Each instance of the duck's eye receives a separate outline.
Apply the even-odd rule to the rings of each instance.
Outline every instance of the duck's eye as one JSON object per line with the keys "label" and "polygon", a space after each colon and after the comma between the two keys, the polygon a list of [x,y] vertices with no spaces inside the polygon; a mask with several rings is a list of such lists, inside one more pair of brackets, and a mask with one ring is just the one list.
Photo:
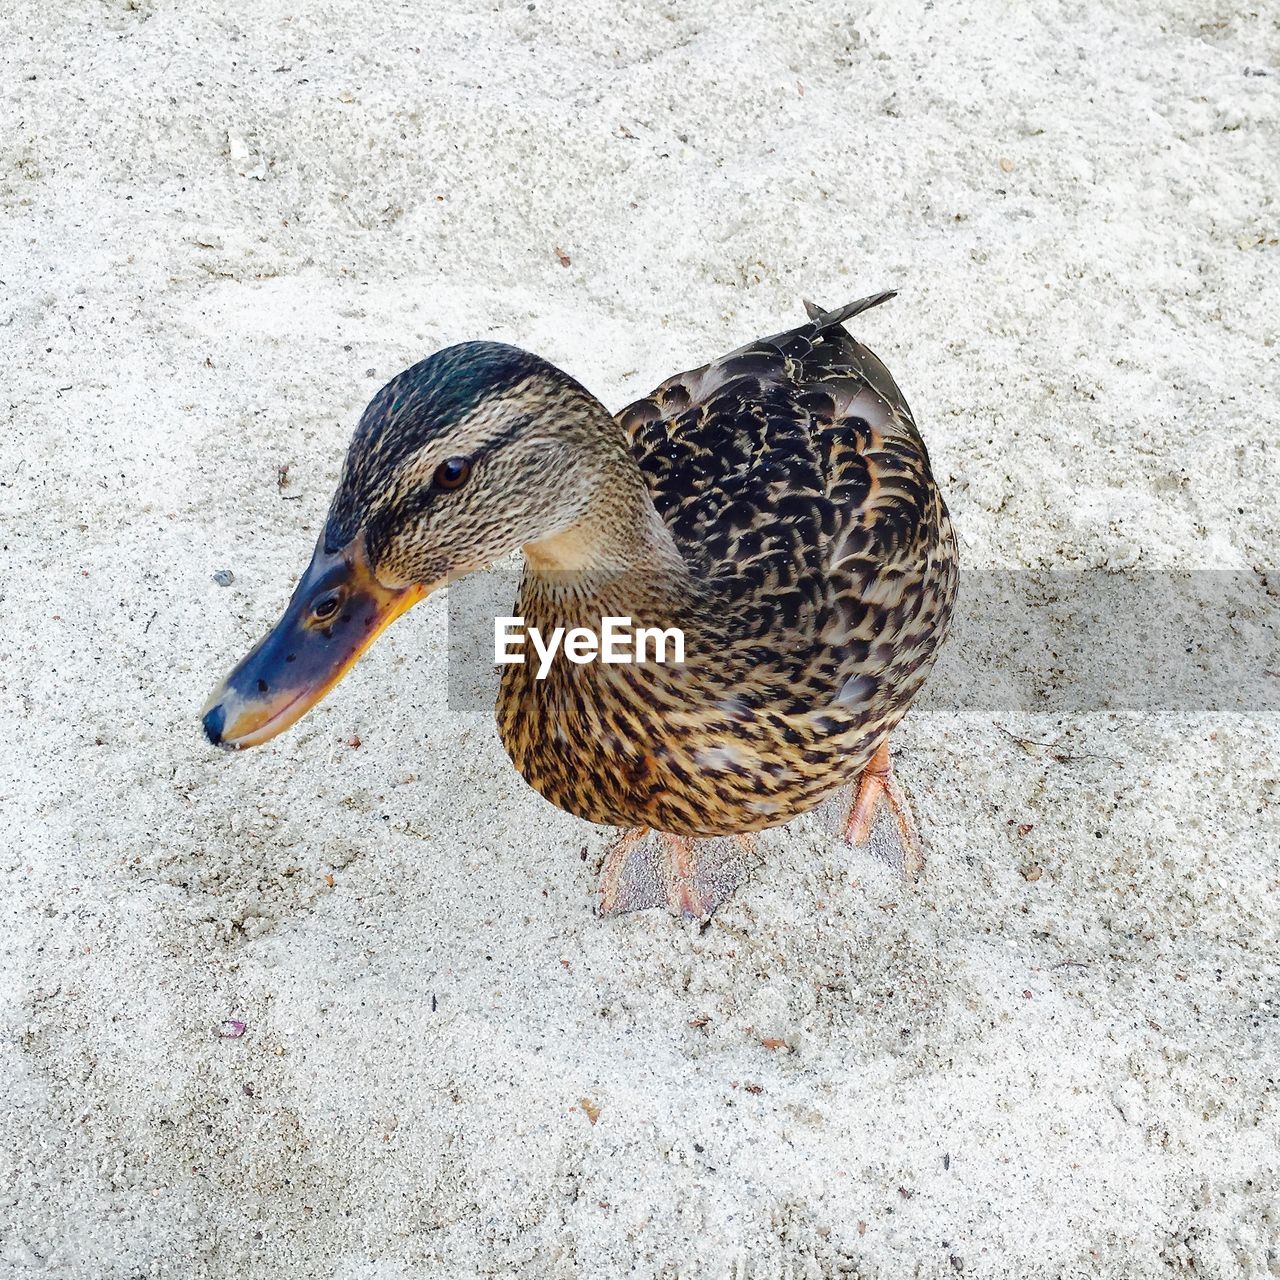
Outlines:
{"label": "duck's eye", "polygon": [[434,482],[437,487],[446,490],[455,490],[465,484],[471,472],[471,461],[468,457],[456,456],[447,459],[438,466],[434,475]]}
{"label": "duck's eye", "polygon": [[326,622],[332,619],[337,613],[342,603],[342,594],[340,590],[333,590],[321,596],[312,605],[312,617],[321,622]]}

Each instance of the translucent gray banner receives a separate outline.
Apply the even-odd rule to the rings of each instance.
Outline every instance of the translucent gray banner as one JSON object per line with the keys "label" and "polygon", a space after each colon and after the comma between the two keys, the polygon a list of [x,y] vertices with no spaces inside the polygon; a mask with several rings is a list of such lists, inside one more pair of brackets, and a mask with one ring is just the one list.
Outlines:
{"label": "translucent gray banner", "polygon": [[[1231,712],[1260,718],[1280,712],[1280,573],[1256,571],[1153,571],[971,570],[963,572],[951,633],[917,705],[917,711],[1077,714],[1102,711]],[[501,668],[494,664],[495,619],[513,614],[520,572],[491,570],[450,583],[448,607],[448,706],[454,714],[492,713]]]}

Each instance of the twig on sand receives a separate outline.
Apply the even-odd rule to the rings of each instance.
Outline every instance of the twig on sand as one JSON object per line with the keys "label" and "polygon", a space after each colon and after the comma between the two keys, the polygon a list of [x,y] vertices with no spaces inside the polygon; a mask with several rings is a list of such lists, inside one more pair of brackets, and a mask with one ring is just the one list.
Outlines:
{"label": "twig on sand", "polygon": [[1025,750],[1032,746],[1051,748],[1056,743],[1032,739],[1018,735],[997,722],[993,722],[998,729]]}
{"label": "twig on sand", "polygon": [[[1080,753],[1052,752],[1050,758],[1059,763],[1072,763],[1088,760],[1106,760],[1119,764],[1119,758],[1099,753]],[[1019,745],[1030,755],[1034,756],[1031,747],[1053,748],[1057,743],[1033,739],[1018,735],[997,722],[993,722],[995,727]]]}

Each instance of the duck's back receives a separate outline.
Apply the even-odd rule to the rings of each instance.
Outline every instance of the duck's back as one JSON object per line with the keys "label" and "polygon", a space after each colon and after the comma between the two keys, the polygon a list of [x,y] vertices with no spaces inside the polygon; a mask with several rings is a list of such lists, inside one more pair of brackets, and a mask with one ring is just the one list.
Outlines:
{"label": "duck's back", "polygon": [[629,406],[618,415],[659,511],[685,556],[711,579],[740,579],[744,591],[777,571],[788,577],[825,570],[852,556],[873,555],[882,569],[938,537],[937,523],[946,515],[931,478],[928,455],[904,397],[880,359],[843,329],[840,322],[893,296],[888,292],[824,315],[813,308],[814,319],[807,325],[754,342],[700,368],[668,378],[651,395]]}
{"label": "duck's back", "polygon": [[740,614],[741,627],[765,641],[752,654],[792,691],[790,713],[811,711],[870,686],[902,708],[913,698],[947,626],[956,584],[954,535],[922,441],[905,399],[880,359],[841,326],[845,320],[893,296],[886,292],[826,314],[810,305],[810,324],[759,340],[699,369],[677,375],[618,415],[657,506],[680,549]]}

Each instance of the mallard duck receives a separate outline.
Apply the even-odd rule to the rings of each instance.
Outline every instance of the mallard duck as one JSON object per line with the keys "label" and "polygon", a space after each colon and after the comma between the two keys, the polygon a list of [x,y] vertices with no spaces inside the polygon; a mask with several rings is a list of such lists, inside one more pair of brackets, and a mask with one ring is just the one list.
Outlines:
{"label": "mallard duck", "polygon": [[533,663],[504,665],[496,709],[501,740],[518,771],[546,800],[587,821],[624,829],[601,870],[600,911],[607,915],[663,903],[686,917],[706,917],[737,884],[705,850],[709,837],[740,837],[784,823],[852,783],[845,837],[865,845],[881,811],[892,819],[906,872],[918,875],[924,859],[910,810],[891,768],[888,739],[924,683],[949,624],[957,585],[957,549],[950,518],[907,403],[882,362],[844,329],[845,322],[894,296],[886,291],[830,312],[806,302],[809,322],[676,376],[615,417],[573,378],[541,358],[509,345],[479,341],[450,346],[397,375],[377,393],[359,420],[316,552],[279,622],[211,695],[202,717],[212,743],[242,749],[271,739],[320,701],[390,622],[443,584],[523,548],[525,564],[514,614],[544,634],[613,617],[684,636],[684,661],[553,663],[541,680]]}

